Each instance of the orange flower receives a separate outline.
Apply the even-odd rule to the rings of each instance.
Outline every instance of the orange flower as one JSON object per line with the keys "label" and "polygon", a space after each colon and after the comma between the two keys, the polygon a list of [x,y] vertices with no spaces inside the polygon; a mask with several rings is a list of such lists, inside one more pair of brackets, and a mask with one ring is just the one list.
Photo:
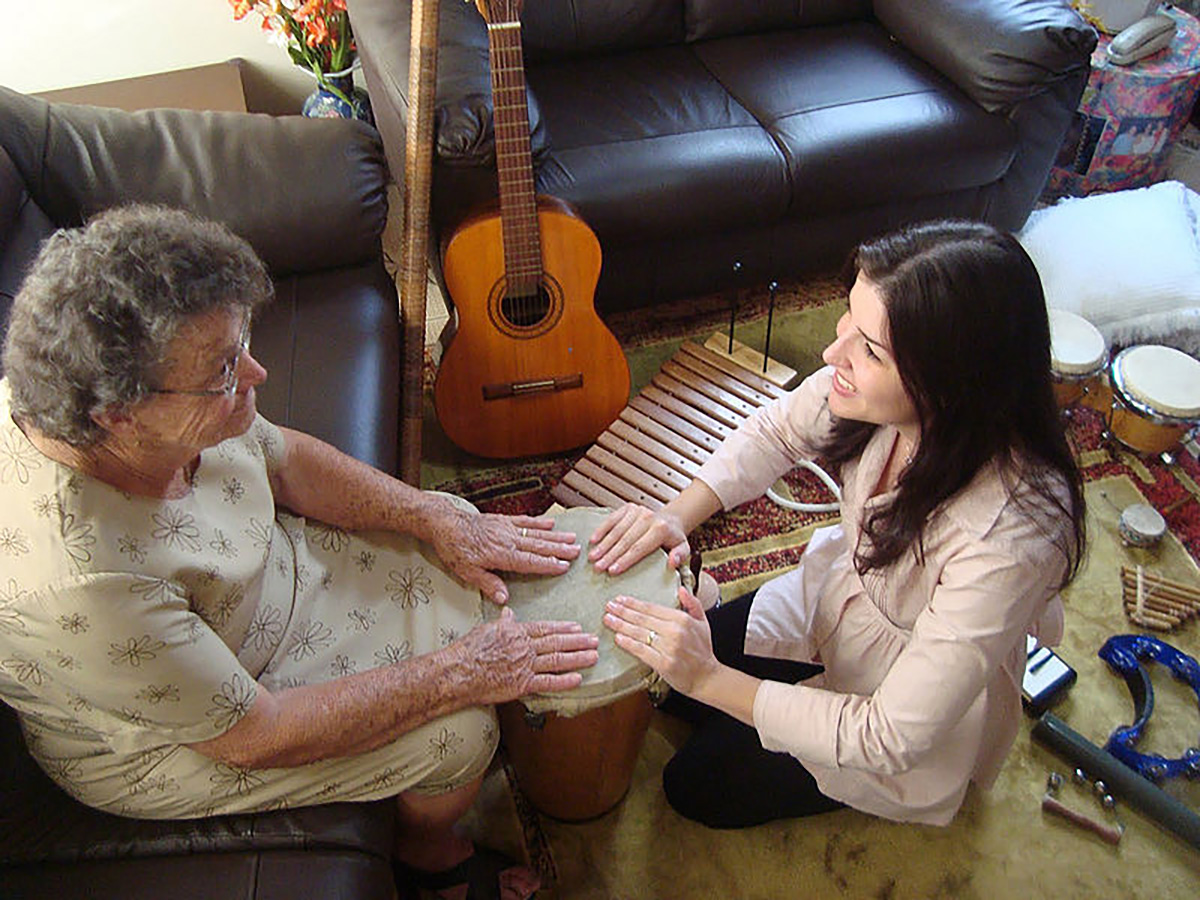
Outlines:
{"label": "orange flower", "polygon": [[234,19],[239,21],[245,17],[256,5],[259,0],[228,0],[234,12]]}
{"label": "orange flower", "polygon": [[227,0],[233,10],[235,20],[239,20],[254,11],[261,17],[260,26],[271,41],[285,48],[295,64],[320,76],[325,73],[344,70],[355,64],[356,48],[348,16],[346,0]]}
{"label": "orange flower", "polygon": [[305,24],[306,36],[306,42],[309,47],[316,47],[325,42],[329,35],[325,20],[319,17],[308,20]]}
{"label": "orange flower", "polygon": [[293,13],[293,17],[298,21],[306,21],[316,13],[319,12],[319,9],[322,4],[322,0],[307,0]]}

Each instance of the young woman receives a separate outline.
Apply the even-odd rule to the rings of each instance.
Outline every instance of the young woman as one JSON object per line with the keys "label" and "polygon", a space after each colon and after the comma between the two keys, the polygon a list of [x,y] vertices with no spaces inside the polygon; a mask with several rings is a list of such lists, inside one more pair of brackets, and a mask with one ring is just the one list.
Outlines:
{"label": "young woman", "polygon": [[1061,638],[1062,608],[1056,593],[1074,576],[1084,547],[1081,481],[1066,442],[1051,388],[1048,322],[1038,272],[1015,239],[986,225],[936,221],[859,246],[848,264],[849,301],[822,368],[787,396],[753,416],[710,458],[689,487],[657,513],[631,505],[616,511],[594,538],[589,556],[600,569],[619,573],[656,546],[668,547],[672,563],[687,551],[686,534],[713,514],[756,497],[800,459],[821,457],[841,470],[842,523],[814,533],[799,567],[705,617],[695,598],[681,591],[682,610],[668,610],[620,596],[610,604],[606,620],[619,645],[658,670],[677,691],[698,702],[678,702],[699,725],[663,773],[667,798],[680,813],[715,827],[737,827],[848,806],[897,820],[947,824],[959,809],[969,782],[990,786],[1016,734],[1027,632],[1050,644]]}

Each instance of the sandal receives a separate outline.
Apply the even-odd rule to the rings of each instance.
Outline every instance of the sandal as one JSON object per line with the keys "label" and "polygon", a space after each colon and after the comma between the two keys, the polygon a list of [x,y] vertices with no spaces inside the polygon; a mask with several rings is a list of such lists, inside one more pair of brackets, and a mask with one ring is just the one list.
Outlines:
{"label": "sandal", "polygon": [[[431,872],[414,868],[398,861],[393,861],[393,870],[397,888],[401,900],[418,897],[417,889],[432,892],[442,891],[463,885],[467,887],[466,900],[497,900],[501,897],[499,877],[502,872],[522,865],[501,852],[475,844],[473,854],[456,865],[441,871]],[[538,884],[526,897],[531,897],[540,888]]]}

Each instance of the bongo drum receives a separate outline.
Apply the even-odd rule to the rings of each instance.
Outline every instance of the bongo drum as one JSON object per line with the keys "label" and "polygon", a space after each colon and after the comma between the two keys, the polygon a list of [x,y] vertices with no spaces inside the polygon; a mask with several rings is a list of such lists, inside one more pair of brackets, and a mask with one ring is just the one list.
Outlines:
{"label": "bongo drum", "polygon": [[1076,403],[1092,392],[1097,385],[1108,360],[1107,346],[1102,335],[1092,324],[1082,317],[1060,309],[1048,309],[1051,341],[1051,361],[1054,390],[1060,409]]}
{"label": "bongo drum", "polygon": [[[615,645],[612,632],[601,624],[606,602],[619,593],[673,608],[678,607],[678,589],[691,572],[669,568],[666,552],[659,549],[619,576],[597,573],[585,556],[589,538],[606,517],[609,510],[576,506],[555,514],[557,530],[574,531],[584,550],[562,576],[514,576],[506,579],[510,595],[509,604],[518,620],[573,620],[599,637],[599,661],[594,667],[582,670],[583,682],[567,692],[531,695],[498,708],[502,740],[524,795],[537,810],[560,820],[580,821],[597,817],[615,806],[627,792],[652,711],[648,690],[660,680],[652,669]],[[500,610],[492,605],[488,614],[494,618]]]}
{"label": "bongo drum", "polygon": [[1177,445],[1189,428],[1200,422],[1200,362],[1175,348],[1156,345],[1139,345],[1122,350],[1113,360],[1109,379],[1113,395],[1109,430],[1116,439],[1132,450],[1151,455],[1166,453]]}

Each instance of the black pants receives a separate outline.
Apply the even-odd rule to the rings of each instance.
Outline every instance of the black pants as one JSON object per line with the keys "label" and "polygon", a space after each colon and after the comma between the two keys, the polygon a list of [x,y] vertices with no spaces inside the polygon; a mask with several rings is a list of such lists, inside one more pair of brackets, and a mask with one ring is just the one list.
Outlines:
{"label": "black pants", "polygon": [[[663,788],[669,803],[680,815],[714,828],[741,828],[760,824],[777,819],[802,817],[840,808],[844,805],[821,794],[812,775],[791,755],[764,750],[755,729],[722,712],[673,692],[661,707],[664,711],[682,717],[696,726],[690,738],[663,769]],[[752,595],[747,595],[708,612],[716,657],[723,663],[763,679],[795,683],[821,672],[820,666],[746,655],[742,650]]]}

